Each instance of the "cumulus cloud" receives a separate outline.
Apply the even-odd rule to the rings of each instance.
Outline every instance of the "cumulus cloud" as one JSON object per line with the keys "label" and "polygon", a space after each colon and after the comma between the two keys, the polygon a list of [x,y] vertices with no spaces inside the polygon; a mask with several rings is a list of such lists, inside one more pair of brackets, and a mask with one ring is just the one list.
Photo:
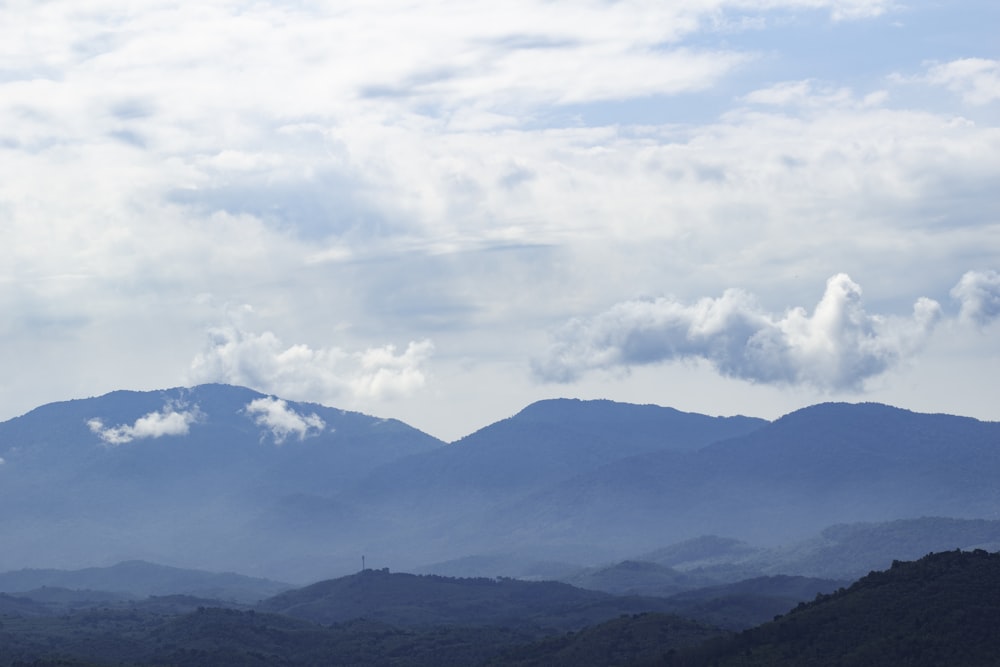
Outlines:
{"label": "cumulus cloud", "polygon": [[981,326],[989,324],[1000,316],[1000,273],[993,270],[985,271],[969,271],[965,273],[950,293],[952,297],[959,301],[961,305],[960,317],[965,321],[972,322]]}
{"label": "cumulus cloud", "polygon": [[124,424],[106,428],[101,418],[93,418],[87,421],[87,425],[91,431],[107,444],[114,446],[125,444],[137,439],[159,438],[165,436],[181,436],[189,434],[190,425],[200,420],[201,414],[197,407],[186,409],[178,409],[179,406],[167,405],[162,410],[149,413],[139,418],[131,425]]}
{"label": "cumulus cloud", "polygon": [[720,298],[704,298],[691,305],[669,298],[623,302],[592,318],[572,320],[559,332],[547,356],[533,364],[537,376],[546,381],[569,382],[588,371],[598,369],[626,369],[631,366],[681,359],[706,359],[723,375],[756,382],[791,385],[806,384],[829,390],[859,389],[866,379],[882,373],[921,348],[942,315],[938,303],[922,297],[915,304],[909,319],[867,314],[862,305],[862,289],[844,273],[829,278],[825,292],[811,314],[799,306],[777,317],[764,311],[753,296],[739,289],[727,289]]}
{"label": "cumulus cloud", "polygon": [[208,346],[192,360],[189,376],[193,383],[222,382],[248,386],[259,390],[293,399],[332,402],[348,397],[383,399],[407,396],[423,387],[426,381],[425,365],[433,350],[433,344],[427,340],[410,342],[401,354],[391,345],[369,349],[359,352],[349,352],[337,347],[315,349],[302,343],[286,347],[273,332],[256,333],[244,331],[234,325],[210,330]]}
{"label": "cumulus cloud", "polygon": [[275,443],[280,445],[290,436],[295,435],[300,441],[311,435],[317,435],[325,429],[326,423],[315,413],[304,415],[289,407],[286,401],[273,397],[265,397],[250,402],[244,409],[247,414],[253,416],[256,424],[268,429]]}
{"label": "cumulus cloud", "polygon": [[430,341],[425,340],[418,342],[410,342],[404,352],[397,354],[394,344],[367,350],[359,355],[360,371],[351,378],[351,387],[355,395],[374,398],[410,394],[421,388],[425,382],[425,375],[419,367],[434,349]]}
{"label": "cumulus cloud", "polygon": [[980,58],[965,58],[931,66],[924,80],[932,84],[942,86],[959,95],[968,103],[975,105],[983,105],[1000,100],[1000,61]]}

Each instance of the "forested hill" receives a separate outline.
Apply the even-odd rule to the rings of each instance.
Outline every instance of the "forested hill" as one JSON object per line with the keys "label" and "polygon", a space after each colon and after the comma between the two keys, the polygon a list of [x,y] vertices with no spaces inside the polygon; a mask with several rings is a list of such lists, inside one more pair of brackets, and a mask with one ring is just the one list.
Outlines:
{"label": "forested hill", "polygon": [[399,573],[370,569],[350,576],[324,581],[280,594],[258,604],[257,611],[283,614],[322,624],[339,623],[363,617],[401,627],[423,627],[435,625],[492,625],[516,627],[528,626],[573,630],[625,614],[653,611],[672,611],[673,607],[666,599],[654,597],[620,596],[577,588],[561,582],[531,582],[512,579],[457,578]]}
{"label": "forested hill", "polygon": [[[642,613],[645,598],[619,598],[559,584],[480,579],[461,580],[370,571],[280,594],[254,611],[204,608],[179,613],[140,606],[84,609],[55,616],[29,606],[30,600],[7,598],[11,606],[0,619],[0,664],[106,664],[210,666],[241,665],[393,664],[416,667],[449,665],[590,666],[614,665],[692,667],[806,665],[952,667],[997,665],[1000,643],[1000,554],[978,550],[936,553],[913,562],[896,562],[886,571],[873,572],[848,587],[806,603],[768,623],[736,635],[670,614]],[[393,618],[376,617],[384,609],[393,609]],[[599,616],[604,622],[586,627]]]}
{"label": "forested hill", "polygon": [[996,665],[1000,651],[1000,554],[977,550],[969,552],[954,551],[931,554],[915,562],[895,562],[888,570],[870,573],[849,587],[820,597],[771,622],[747,631],[714,650],[702,649],[677,659],[673,664],[764,665],[912,665]]}

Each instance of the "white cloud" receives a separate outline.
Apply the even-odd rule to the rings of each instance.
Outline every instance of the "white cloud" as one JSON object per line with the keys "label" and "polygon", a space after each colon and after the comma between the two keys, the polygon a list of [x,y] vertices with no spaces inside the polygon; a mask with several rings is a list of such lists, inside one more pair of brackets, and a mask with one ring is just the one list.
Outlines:
{"label": "white cloud", "polygon": [[250,415],[255,416],[255,423],[268,429],[275,443],[280,445],[290,436],[295,435],[300,441],[311,435],[316,435],[322,432],[326,426],[325,422],[315,413],[303,415],[290,408],[285,400],[269,397],[265,397],[251,401],[244,409]]}
{"label": "white cloud", "polygon": [[931,84],[942,86],[959,95],[969,104],[984,105],[1000,100],[1000,60],[977,58],[965,58],[931,66],[923,79]]}
{"label": "white cloud", "polygon": [[426,379],[421,367],[433,352],[433,344],[428,340],[416,342],[410,342],[404,352],[397,354],[395,346],[391,345],[367,350],[360,355],[360,371],[351,379],[351,386],[355,396],[377,398],[410,395],[424,386]]}
{"label": "white cloud", "polygon": [[968,271],[961,278],[959,282],[950,292],[951,296],[961,303],[960,315],[962,319],[982,326],[990,323],[1000,316],[1000,273],[993,270],[985,271]]}
{"label": "white cloud", "polygon": [[888,98],[884,90],[870,93],[859,99],[852,90],[846,87],[836,87],[810,80],[801,80],[777,83],[766,88],[755,90],[744,96],[743,100],[751,104],[785,107],[801,107],[828,110],[834,108],[865,108],[878,106]]}
{"label": "white cloud", "polygon": [[410,342],[403,353],[397,354],[392,345],[354,353],[335,347],[314,349],[304,343],[285,347],[273,332],[265,332],[260,334],[243,331],[234,325],[210,330],[208,347],[192,361],[189,376],[191,383],[222,382],[243,385],[288,398],[332,403],[342,399],[361,398],[383,399],[410,395],[424,386],[426,379],[424,367],[434,347],[429,341]]}
{"label": "white cloud", "polygon": [[131,425],[120,425],[112,427],[105,427],[103,421],[98,418],[93,418],[87,421],[87,425],[91,431],[107,444],[115,446],[125,444],[137,439],[157,438],[165,436],[181,436],[189,434],[190,426],[201,418],[201,414],[197,407],[178,411],[175,406],[167,405],[160,411],[149,413],[139,418]]}
{"label": "white cloud", "polygon": [[623,302],[596,317],[571,321],[556,336],[555,342],[545,358],[535,362],[536,375],[545,380],[566,382],[575,380],[582,373],[597,369],[619,369],[671,360],[706,359],[723,375],[762,383],[805,384],[829,390],[858,389],[867,378],[880,374],[920,349],[941,316],[937,302],[923,298],[916,302],[910,319],[868,315],[861,304],[861,288],[843,273],[829,279],[824,294],[811,315],[802,308],[793,308],[778,318],[764,311],[752,295],[732,288],[718,298],[705,298],[689,305],[670,298]]}

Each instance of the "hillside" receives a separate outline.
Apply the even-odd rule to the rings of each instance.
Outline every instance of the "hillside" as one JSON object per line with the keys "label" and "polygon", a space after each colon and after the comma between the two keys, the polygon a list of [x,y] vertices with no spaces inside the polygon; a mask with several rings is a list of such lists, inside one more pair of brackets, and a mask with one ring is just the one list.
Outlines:
{"label": "hillside", "polygon": [[[92,609],[54,615],[36,613],[31,602],[0,595],[0,601],[16,605],[0,621],[0,663],[176,665],[180,666],[362,664],[427,665],[661,665],[685,667],[776,665],[993,665],[1000,649],[1000,554],[978,550],[935,553],[913,562],[896,562],[886,571],[873,572],[853,584],[802,603],[788,613],[736,635],[671,614],[634,611],[644,599],[617,598],[557,584],[482,580],[459,580],[369,571],[287,592],[263,603],[256,611],[184,606],[195,602],[178,599],[119,609]],[[736,596],[783,592],[798,597],[818,582],[791,577],[754,580],[726,588],[704,589],[675,596],[678,602],[726,604]],[[395,617],[396,624],[371,616]],[[332,624],[316,622],[336,617]]]}
{"label": "hillside", "polygon": [[688,657],[695,661],[678,660],[675,664],[760,665],[787,664],[862,665],[991,665],[1000,651],[1000,568],[1000,554],[979,550],[971,552],[952,551],[928,555],[915,562],[895,562],[890,569],[869,574],[849,587],[807,603],[775,621],[747,631],[716,649],[699,651]]}
{"label": "hillside", "polygon": [[609,665],[653,664],[681,650],[727,636],[716,628],[675,616],[663,614],[648,613],[625,616],[558,637],[546,638],[535,643],[504,650],[484,664],[494,667],[603,667]]}
{"label": "hillside", "polygon": [[570,634],[503,651],[490,665],[572,665],[582,667],[615,664],[621,665],[675,667],[807,665],[870,667],[888,665],[969,667],[995,665],[1000,646],[1000,554],[979,550],[970,552],[953,551],[927,555],[916,562],[896,562],[888,570],[871,573],[850,586],[801,604],[789,613],[737,635],[708,637],[701,641],[681,645],[687,638],[674,617],[650,614],[623,617]]}
{"label": "hillside", "polygon": [[595,591],[588,591],[558,582],[530,582],[508,579],[463,579],[372,570],[366,570],[357,574],[326,581],[283,593],[262,602],[256,607],[259,611],[283,614],[323,624],[337,623],[356,618],[365,618],[401,627],[423,627],[437,625],[494,625],[508,627],[537,627],[567,630],[576,629],[624,614],[666,610],[667,605],[662,599],[647,597],[621,597]]}

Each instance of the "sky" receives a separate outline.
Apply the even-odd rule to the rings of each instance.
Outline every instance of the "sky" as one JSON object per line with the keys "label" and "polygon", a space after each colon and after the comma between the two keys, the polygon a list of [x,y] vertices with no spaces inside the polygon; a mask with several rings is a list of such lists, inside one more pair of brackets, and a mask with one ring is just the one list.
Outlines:
{"label": "sky", "polygon": [[[692,0],[684,2],[561,0],[367,2],[0,0],[0,420],[44,404],[122,389],[147,390],[214,382],[248,386],[275,397],[255,408],[267,420],[281,399],[313,402],[402,420],[449,442],[547,397],[605,398],[718,415],[777,416],[822,401],[878,401],[914,410],[1000,418],[1000,41],[1000,7],[992,0]],[[94,425],[111,439],[135,436]]]}

